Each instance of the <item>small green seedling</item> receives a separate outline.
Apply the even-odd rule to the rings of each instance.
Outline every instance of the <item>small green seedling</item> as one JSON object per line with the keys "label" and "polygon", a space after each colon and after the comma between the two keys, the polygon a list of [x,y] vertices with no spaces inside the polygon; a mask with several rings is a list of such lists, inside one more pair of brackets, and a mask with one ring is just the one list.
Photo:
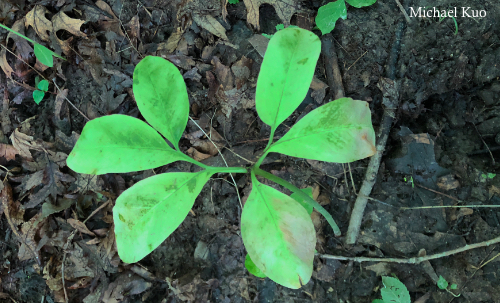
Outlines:
{"label": "small green seedling", "polygon": [[485,179],[492,179],[497,175],[494,173],[489,173],[487,174],[482,174],[481,176]]}
{"label": "small green seedling", "polygon": [[[277,24],[275,27],[277,32],[284,29],[284,24]],[[267,34],[263,33],[262,35],[267,38],[270,39],[273,37],[273,34]],[[298,28],[298,27],[294,25],[291,25],[287,28]]]}
{"label": "small green seedling", "polygon": [[384,287],[380,290],[381,292],[382,299],[376,299],[371,302],[373,303],[411,303],[411,299],[408,291],[405,285],[396,278],[392,277],[384,276],[382,280]]}
{"label": "small green seedling", "polygon": [[35,85],[38,89],[34,91],[33,92],[33,98],[35,102],[35,103],[39,104],[43,99],[46,92],[48,91],[49,83],[48,81],[44,79],[40,81],[38,75],[35,80]]}
{"label": "small green seedling", "polygon": [[439,17],[439,19],[438,23],[440,23],[447,17],[449,17],[453,19],[455,26],[455,30],[454,35],[457,35],[458,33],[458,25],[456,20],[454,16],[450,15],[446,15],[446,12],[444,15]]}
{"label": "small green seedling", "polygon": [[412,186],[413,189],[414,187],[414,181],[412,176],[408,177],[410,178],[404,177],[404,181],[406,182],[410,182]]}
{"label": "small green seedling", "polygon": [[0,23],[0,27],[1,27],[23,38],[34,45],[34,52],[37,59],[43,64],[49,67],[53,67],[53,56],[60,58],[64,60],[66,60],[65,59],[47,48],[27,37],[19,33]]}
{"label": "small green seedling", "polygon": [[345,2],[346,1],[352,6],[359,8],[372,5],[377,1],[375,0],[336,0],[338,1],[331,2],[323,6],[318,9],[318,13],[315,19],[316,25],[321,31],[323,35],[330,33],[334,29],[336,22],[339,18],[346,19],[347,17],[347,10]]}
{"label": "small green seedling", "polygon": [[[177,161],[185,161],[199,166],[201,170],[194,172],[180,172],[159,174],[138,182],[118,196],[113,211],[114,229],[119,257],[126,263],[133,263],[141,260],[155,249],[181,224],[192,208],[196,198],[212,175],[219,173],[250,173],[252,189],[243,208],[241,218],[241,233],[248,255],[245,262],[248,269],[257,276],[266,276],[284,286],[296,289],[307,283],[312,276],[316,236],[310,213],[313,207],[327,219],[335,234],[340,235],[340,231],[329,213],[308,195],[308,191],[299,189],[286,181],[259,168],[268,153],[275,152],[294,157],[323,161],[345,163],[368,157],[375,153],[375,135],[371,121],[371,113],[367,102],[343,98],[328,103],[310,112],[298,122],[277,142],[273,142],[274,134],[278,126],[290,116],[305,98],[314,74],[321,47],[320,39],[310,31],[297,28],[287,28],[276,33],[270,41],[259,74],[256,91],[256,110],[263,122],[270,126],[269,142],[257,162],[252,167],[212,167],[196,161],[180,151],[179,142],[188,122],[189,102],[185,82],[179,70],[164,58],[148,56],[136,66],[133,76],[133,91],[139,110],[147,122],[125,115],[109,115],[89,121],[85,126],[78,141],[67,159],[67,165],[76,172],[88,174],[124,173],[156,168]],[[289,189],[295,194],[291,197],[260,182],[256,176],[264,177]],[[172,144],[172,149],[164,138]]]}
{"label": "small green seedling", "polygon": [[443,277],[440,275],[438,280],[437,283],[438,288],[445,290],[449,293],[453,295],[455,297],[459,297],[460,295],[461,294],[457,295],[450,291],[452,290],[456,290],[458,288],[457,284],[453,284],[449,285],[448,281]]}
{"label": "small green seedling", "polygon": [[228,0],[228,3],[233,4],[238,4],[239,2],[239,0]]}

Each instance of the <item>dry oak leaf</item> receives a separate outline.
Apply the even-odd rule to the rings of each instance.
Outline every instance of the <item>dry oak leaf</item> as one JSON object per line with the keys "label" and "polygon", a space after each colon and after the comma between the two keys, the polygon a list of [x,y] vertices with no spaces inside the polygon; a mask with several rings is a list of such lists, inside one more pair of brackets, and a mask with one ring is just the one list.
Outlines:
{"label": "dry oak leaf", "polygon": [[214,35],[219,37],[225,40],[228,40],[225,29],[213,16],[209,15],[207,15],[193,14],[192,17],[196,24],[200,26],[208,31]]}
{"label": "dry oak leaf", "polygon": [[26,16],[26,20],[25,23],[26,27],[32,26],[41,39],[45,41],[49,41],[51,36],[46,32],[51,32],[53,28],[52,22],[45,17],[45,14],[51,14],[45,7],[40,5],[36,5]]}
{"label": "dry oak leaf", "polygon": [[83,20],[71,18],[61,11],[52,18],[53,31],[56,32],[62,29],[66,30],[72,34],[76,36],[83,37],[88,37],[84,33],[80,31],[80,26],[86,22]]}
{"label": "dry oak leaf", "polygon": [[244,3],[247,9],[247,21],[257,29],[260,29],[259,22],[259,7],[263,4],[268,4],[273,6],[278,16],[286,27],[290,24],[290,20],[294,13],[298,10],[299,6],[298,4],[299,0],[244,0]]}

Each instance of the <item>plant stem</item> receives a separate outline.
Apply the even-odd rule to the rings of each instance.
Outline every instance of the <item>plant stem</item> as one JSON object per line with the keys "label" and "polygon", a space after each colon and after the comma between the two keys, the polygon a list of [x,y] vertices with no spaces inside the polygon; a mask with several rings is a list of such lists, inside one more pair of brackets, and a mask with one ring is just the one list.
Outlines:
{"label": "plant stem", "polygon": [[259,175],[268,179],[276,183],[285,187],[301,197],[305,201],[316,209],[319,213],[323,215],[333,229],[335,236],[340,236],[341,232],[337,225],[330,214],[317,202],[302,191],[290,183],[285,180],[265,171],[264,171],[257,167],[253,167],[252,169],[255,174]]}
{"label": "plant stem", "polygon": [[202,163],[191,158],[183,153],[179,151],[177,151],[180,156],[184,162],[185,161],[194,164],[214,173],[246,173],[248,172],[246,168],[242,167],[214,167],[206,165]]}
{"label": "plant stem", "polygon": [[38,44],[36,42],[21,34],[14,30],[13,30],[10,28],[0,23],[0,27],[1,27],[21,37],[34,44]]}

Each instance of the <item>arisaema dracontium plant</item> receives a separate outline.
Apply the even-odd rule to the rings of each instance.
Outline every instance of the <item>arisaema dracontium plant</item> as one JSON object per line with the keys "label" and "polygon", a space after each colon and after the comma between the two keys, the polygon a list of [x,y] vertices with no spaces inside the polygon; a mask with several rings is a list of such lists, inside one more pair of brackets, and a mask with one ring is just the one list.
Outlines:
{"label": "arisaema dracontium plant", "polygon": [[[196,172],[163,173],[138,182],[119,196],[113,210],[117,246],[119,255],[124,262],[129,263],[140,261],[162,243],[184,220],[207,181],[216,173],[250,173],[253,187],[241,213],[241,234],[248,254],[245,263],[251,272],[261,277],[267,277],[288,288],[298,288],[309,281],[312,274],[316,239],[310,215],[314,208],[325,216],[336,234],[340,233],[331,216],[304,191],[260,168],[261,163],[270,151],[290,156],[332,162],[351,162],[373,155],[375,137],[367,102],[344,98],[332,101],[310,112],[290,129],[282,138],[274,143],[272,139],[277,128],[303,101],[310,85],[321,49],[320,40],[311,32],[298,28],[287,28],[276,33],[270,41],[259,74],[256,93],[256,109],[261,120],[272,128],[270,138],[261,158],[252,167],[211,167],[194,160],[180,151],[179,142],[188,120],[189,106],[187,90],[179,70],[170,62],[159,57],[147,56],[136,66],[133,77],[133,91],[139,110],[147,122],[125,115],[113,115],[101,117],[88,122],[67,161],[68,166],[76,172],[88,174],[123,173],[151,169],[177,161],[185,161],[200,166],[203,170]],[[294,194],[289,196],[260,182],[257,176],[269,179],[290,189]]]}

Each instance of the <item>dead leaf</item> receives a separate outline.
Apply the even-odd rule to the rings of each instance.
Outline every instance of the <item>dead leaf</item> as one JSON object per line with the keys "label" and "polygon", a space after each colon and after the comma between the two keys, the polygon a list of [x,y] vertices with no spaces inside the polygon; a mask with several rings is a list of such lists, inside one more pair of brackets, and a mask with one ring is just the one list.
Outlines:
{"label": "dead leaf", "polygon": [[158,51],[163,50],[167,52],[168,53],[173,53],[177,47],[177,46],[185,31],[185,30],[182,29],[184,28],[178,27],[175,32],[172,33],[169,37],[166,42],[163,42],[158,45]]}
{"label": "dead leaf", "polygon": [[196,14],[196,13],[191,15],[196,24],[198,25],[205,29],[214,35],[219,37],[225,40],[228,40],[225,29],[213,16],[206,14]]}
{"label": "dead leaf", "polygon": [[254,26],[258,30],[260,29],[259,22],[259,9],[262,4],[268,4],[273,6],[278,16],[287,28],[290,24],[290,20],[293,15],[298,9],[298,0],[243,0],[245,5],[247,9],[247,22]]}
{"label": "dead leaf", "polygon": [[[28,61],[31,55],[29,54],[34,53],[34,51],[33,47],[29,44],[27,40],[11,32],[7,35],[7,40],[9,39],[13,39],[16,45],[16,50],[23,60]],[[25,33],[24,19],[21,19],[17,21],[12,25],[12,30],[24,35]]]}
{"label": "dead leaf", "polygon": [[82,25],[86,22],[83,20],[71,18],[64,13],[64,12],[61,11],[55,15],[52,19],[53,33],[57,32],[57,31],[62,29],[67,31],[76,36],[81,37],[86,37],[88,36],[84,33],[80,31],[81,25]]}
{"label": "dead leaf", "polygon": [[45,14],[51,14],[45,7],[40,5],[36,5],[26,16],[25,25],[27,26],[25,27],[32,26],[35,31],[41,39],[45,41],[49,41],[50,39],[48,32],[51,32],[53,28],[52,22],[45,17]]}
{"label": "dead leaf", "polygon": [[326,90],[329,86],[320,80],[315,76],[314,76],[312,81],[310,87],[313,91],[310,96],[315,100],[317,104],[321,104],[326,94]]}
{"label": "dead leaf", "polygon": [[114,18],[110,18],[101,14],[99,23],[102,29],[106,31],[110,31],[115,33],[123,37],[125,36],[122,30],[121,29],[120,21],[116,16],[109,5],[105,2],[101,0],[99,0],[94,4],[97,6],[101,9],[110,14]]}
{"label": "dead leaf", "polygon": [[14,71],[7,61],[5,48],[2,48],[0,51],[0,67],[6,75],[8,78],[12,78],[12,73],[14,73]]}
{"label": "dead leaf", "polygon": [[31,154],[29,150],[32,146],[31,142],[29,141],[33,141],[33,137],[20,132],[17,127],[10,137],[11,140],[15,149],[17,150],[19,155],[28,159],[28,160],[32,160],[33,159]]}
{"label": "dead leaf", "polygon": [[115,281],[109,284],[108,288],[106,290],[102,299],[102,302],[107,303],[117,303],[122,301],[125,299],[125,295],[132,295],[139,294],[145,291],[151,287],[153,283],[145,281],[146,280],[130,271],[122,272]]}
{"label": "dead leaf", "polygon": [[39,259],[39,254],[37,248],[37,242],[35,239],[36,234],[45,220],[42,217],[41,213],[39,213],[36,215],[27,222],[23,223],[21,229],[21,236],[24,238],[18,252],[18,257],[20,261],[30,260],[35,257],[35,258]]}
{"label": "dead leaf", "polygon": [[219,82],[223,87],[225,91],[228,91],[234,88],[234,77],[230,68],[222,64],[218,58],[214,56],[212,59],[212,64],[214,65],[215,69],[214,71],[216,75]]}
{"label": "dead leaf", "polygon": [[262,57],[264,57],[267,47],[269,43],[270,39],[267,38],[260,34],[255,34],[255,35],[249,38],[248,41],[255,49],[259,54]]}
{"label": "dead leaf", "polygon": [[63,194],[65,191],[65,187],[61,182],[67,182],[71,183],[76,180],[71,176],[63,173],[59,171],[59,167],[52,162],[50,160],[43,172],[43,182],[44,186],[37,192],[31,195],[29,201],[22,206],[26,209],[34,207],[41,203],[50,195],[55,200],[58,194]]}
{"label": "dead leaf", "polygon": [[72,227],[83,233],[93,236],[95,236],[95,234],[88,229],[84,223],[78,220],[71,218],[70,217],[67,221]]}
{"label": "dead leaf", "polygon": [[126,28],[130,28],[128,35],[131,40],[132,44],[137,47],[137,42],[140,37],[140,26],[139,19],[138,15],[134,15],[130,21],[126,24]]}
{"label": "dead leaf", "polygon": [[2,189],[0,196],[1,201],[0,202],[1,205],[0,214],[3,212],[6,216],[12,223],[12,224],[16,226],[24,222],[24,209],[22,209],[19,201],[14,202],[12,195],[12,189],[9,183],[2,183],[3,188]]}
{"label": "dead leaf", "polygon": [[77,179],[76,183],[75,181],[77,191],[84,194],[89,191],[95,192],[99,192],[102,191],[103,182],[101,178],[97,175],[79,174],[78,173]]}
{"label": "dead leaf", "polygon": [[389,264],[385,262],[380,262],[382,263],[373,264],[375,265],[366,266],[366,269],[370,270],[376,273],[377,276],[383,276],[389,274],[391,271],[390,265]]}
{"label": "dead leaf", "polygon": [[234,75],[235,79],[235,85],[237,89],[241,89],[248,81],[251,75],[253,60],[249,59],[244,56],[242,56],[242,58],[231,66],[231,70]]}
{"label": "dead leaf", "polygon": [[438,178],[437,183],[436,183],[439,188],[444,191],[447,191],[452,190],[458,188],[460,184],[458,180],[456,180],[452,174],[449,174]]}
{"label": "dead leaf", "polygon": [[195,149],[196,148],[191,147],[187,150],[187,154],[192,158],[197,161],[202,161],[206,159],[211,157],[212,156],[208,154],[204,154]]}
{"label": "dead leaf", "polygon": [[7,161],[14,160],[15,160],[15,155],[18,154],[18,150],[11,145],[0,143],[0,157],[2,157],[6,159]]}

